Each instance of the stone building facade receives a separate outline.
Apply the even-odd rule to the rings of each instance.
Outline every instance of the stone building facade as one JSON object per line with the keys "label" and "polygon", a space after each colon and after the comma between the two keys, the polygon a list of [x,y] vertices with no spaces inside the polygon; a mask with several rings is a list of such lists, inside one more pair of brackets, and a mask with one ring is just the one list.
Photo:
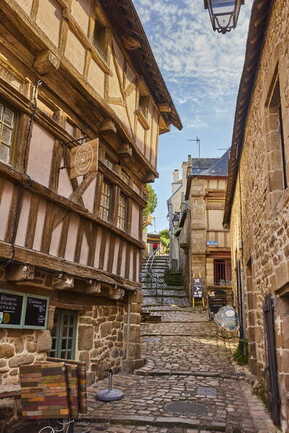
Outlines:
{"label": "stone building facade", "polygon": [[18,366],[52,358],[86,361],[90,382],[110,368],[130,370],[141,363],[140,344],[140,308],[141,300],[139,276],[141,257],[144,246],[142,238],[142,211],[145,206],[145,184],[154,180],[158,175],[156,167],[159,134],[167,132],[171,124],[181,129],[181,123],[152,53],[140,21],[131,0],[2,0],[0,6],[0,281],[0,384],[18,383]]}
{"label": "stone building facade", "polygon": [[259,388],[266,400],[275,424],[281,426],[283,432],[289,433],[289,259],[289,190],[288,186],[289,174],[289,56],[288,45],[289,5],[287,1],[278,0],[274,1],[254,1],[248,37],[246,57],[237,103],[230,164],[224,223],[230,227],[232,241],[233,283],[236,299],[249,344],[249,365],[259,380]]}
{"label": "stone building facade", "polygon": [[200,279],[205,291],[217,289],[223,289],[228,296],[228,304],[231,300],[231,269],[230,234],[228,230],[223,228],[223,222],[227,173],[227,165],[229,152],[226,152],[221,159],[211,159],[209,168],[201,170],[196,174],[193,168],[192,174],[188,174],[185,196],[185,206],[180,221],[178,235],[180,248],[184,257],[184,267],[183,272],[186,286],[190,299],[192,295],[191,289],[195,280]]}
{"label": "stone building facade", "polygon": [[188,159],[182,163],[181,170],[175,169],[172,175],[172,184],[171,182],[172,191],[171,195],[167,201],[169,226],[170,240],[170,268],[174,271],[183,271],[185,264],[184,255],[180,247],[179,236],[176,235],[181,216],[186,207],[186,202],[185,198],[188,176],[199,173],[200,171],[208,169],[217,159],[211,158],[193,158],[188,154]]}

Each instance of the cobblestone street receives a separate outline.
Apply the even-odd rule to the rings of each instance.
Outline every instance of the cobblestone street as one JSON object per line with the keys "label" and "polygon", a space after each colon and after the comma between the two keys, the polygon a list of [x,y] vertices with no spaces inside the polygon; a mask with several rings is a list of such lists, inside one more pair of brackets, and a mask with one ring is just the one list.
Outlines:
{"label": "cobblestone street", "polygon": [[218,336],[215,324],[207,321],[207,315],[188,311],[171,311],[167,308],[157,314],[162,316],[162,323],[142,323],[142,345],[143,355],[147,361],[145,366],[133,375],[114,375],[113,387],[124,391],[125,395],[123,400],[111,403],[103,403],[95,400],[96,391],[107,387],[107,380],[100,381],[89,389],[89,412],[87,417],[75,426],[75,433],[95,433],[100,431],[114,433],[158,432],[163,433],[215,433],[224,431],[230,433],[272,433],[277,431],[260,401],[251,392],[245,370],[234,366],[231,359],[234,344],[224,346],[223,342]]}

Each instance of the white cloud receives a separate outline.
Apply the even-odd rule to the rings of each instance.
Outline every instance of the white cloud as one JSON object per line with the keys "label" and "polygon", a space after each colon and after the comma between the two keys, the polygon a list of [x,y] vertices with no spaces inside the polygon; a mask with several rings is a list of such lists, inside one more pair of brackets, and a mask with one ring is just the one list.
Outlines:
{"label": "white cloud", "polygon": [[243,64],[245,43],[247,31],[251,0],[247,0],[247,4],[241,8],[237,29],[225,35],[221,35],[213,32],[207,11],[203,7],[203,0],[135,0],[134,2],[143,23],[158,63],[170,90],[174,100],[179,107],[186,106],[186,111],[189,115],[187,126],[196,125],[200,126],[206,123],[201,114],[204,110],[204,106],[208,105],[213,112],[218,112],[225,109],[227,104],[231,110],[232,102],[227,102],[235,97]]}

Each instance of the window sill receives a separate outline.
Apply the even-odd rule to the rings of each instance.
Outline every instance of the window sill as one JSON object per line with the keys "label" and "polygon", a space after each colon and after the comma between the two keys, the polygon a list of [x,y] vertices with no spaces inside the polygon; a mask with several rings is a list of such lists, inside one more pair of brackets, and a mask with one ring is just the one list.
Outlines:
{"label": "window sill", "polygon": [[143,113],[140,109],[137,109],[135,112],[136,115],[138,119],[142,125],[145,130],[151,129],[150,128],[149,124],[147,120],[147,119]]}

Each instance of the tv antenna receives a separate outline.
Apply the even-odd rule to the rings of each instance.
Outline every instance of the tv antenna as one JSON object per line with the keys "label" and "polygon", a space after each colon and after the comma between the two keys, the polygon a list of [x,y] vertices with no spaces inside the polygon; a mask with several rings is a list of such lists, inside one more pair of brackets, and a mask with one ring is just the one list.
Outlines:
{"label": "tv antenna", "polygon": [[198,157],[200,160],[200,146],[201,142],[198,136],[194,139],[188,139],[188,141],[196,142],[198,145]]}

